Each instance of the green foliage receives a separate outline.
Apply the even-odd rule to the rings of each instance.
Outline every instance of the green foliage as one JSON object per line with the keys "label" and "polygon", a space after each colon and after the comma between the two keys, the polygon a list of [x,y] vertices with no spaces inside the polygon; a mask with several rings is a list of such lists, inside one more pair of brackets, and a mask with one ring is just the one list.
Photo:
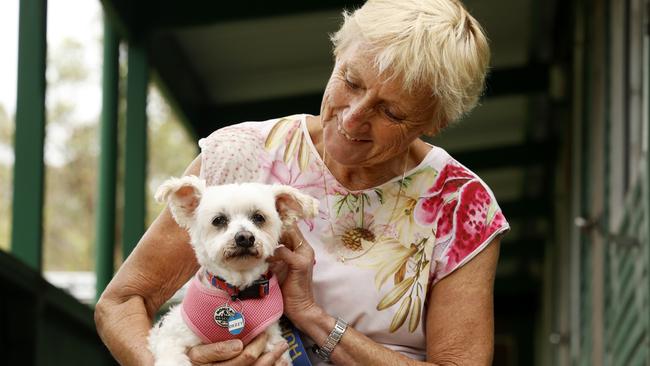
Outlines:
{"label": "green foliage", "polygon": [[163,205],[155,202],[153,195],[160,184],[171,176],[181,176],[188,165],[197,155],[196,142],[192,140],[189,133],[183,127],[178,117],[165,102],[160,92],[155,88],[150,88],[149,97],[150,110],[148,135],[149,141],[148,150],[148,178],[147,225],[151,223],[162,209]]}
{"label": "green foliage", "polygon": [[71,128],[71,133],[64,144],[65,148],[62,152],[66,163],[60,166],[48,164],[46,168],[46,189],[44,213],[44,268],[48,270],[92,270],[92,254],[91,247],[94,235],[94,206],[97,172],[97,151],[91,147],[97,145],[97,125],[82,125]]}
{"label": "green foliage", "polygon": [[[86,121],[79,117],[80,101],[73,98],[71,91],[87,88],[93,75],[84,61],[84,46],[74,40],[67,39],[54,46],[48,61],[47,79],[48,83],[45,189],[43,248],[44,270],[91,271],[94,267],[95,219],[99,154],[99,107],[96,115]],[[179,176],[196,155],[196,146],[155,87],[151,87],[148,110],[149,118],[149,151],[148,182],[149,198],[162,181],[173,175]],[[10,243],[11,205],[13,164],[0,159],[0,249],[8,250]],[[0,148],[12,149],[14,124],[0,104]],[[123,161],[118,161],[116,237],[116,252],[120,252],[121,236]],[[124,135],[125,59],[121,59],[119,127],[119,151],[122,156],[124,149]],[[162,208],[150,198],[147,204],[147,223],[151,222]]]}
{"label": "green foliage", "polygon": [[83,83],[89,78],[90,72],[87,66],[84,62],[84,54],[85,50],[83,45],[79,41],[69,38],[65,38],[54,50],[48,58],[48,73],[47,77],[51,86],[61,87],[63,85],[70,83]]}
{"label": "green foliage", "polygon": [[80,102],[71,98],[69,91],[88,86],[89,68],[84,62],[84,47],[75,40],[66,39],[54,47],[48,62],[47,84],[48,92],[48,103],[46,113],[45,185],[43,249],[44,270],[92,270],[92,247],[94,232],[94,195],[96,184],[98,152],[96,148],[98,139],[97,129],[99,114],[88,121],[79,120],[76,114]]}
{"label": "green foliage", "polygon": [[[12,182],[13,172],[11,163],[0,159],[0,250],[8,250],[10,241],[11,210],[12,210],[11,200],[12,194]],[[13,145],[14,123],[7,113],[3,105],[0,104],[0,148],[8,152],[12,149]]]}
{"label": "green foliage", "polygon": [[0,103],[0,144],[6,144],[9,146],[13,146],[13,141],[14,125],[13,120],[8,114],[4,106]]}

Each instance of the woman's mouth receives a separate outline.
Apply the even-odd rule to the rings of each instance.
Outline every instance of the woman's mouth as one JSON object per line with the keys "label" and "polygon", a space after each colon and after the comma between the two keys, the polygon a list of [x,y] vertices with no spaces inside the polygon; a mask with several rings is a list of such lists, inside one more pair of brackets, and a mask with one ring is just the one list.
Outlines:
{"label": "woman's mouth", "polygon": [[355,142],[361,142],[362,140],[354,138],[347,133],[342,127],[340,123],[337,123],[337,131],[338,131],[340,135],[344,136],[347,140]]}

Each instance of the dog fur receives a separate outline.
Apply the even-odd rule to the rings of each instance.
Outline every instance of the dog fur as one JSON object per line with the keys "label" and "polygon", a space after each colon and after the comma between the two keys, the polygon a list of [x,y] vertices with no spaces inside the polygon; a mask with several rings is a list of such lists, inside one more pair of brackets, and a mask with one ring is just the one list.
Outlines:
{"label": "dog fur", "polygon": [[[313,217],[318,213],[318,200],[286,185],[268,185],[257,183],[232,184],[217,186],[207,186],[204,180],[194,176],[187,176],[180,178],[172,178],[160,185],[155,198],[160,202],[166,202],[176,222],[188,231],[202,274],[206,269],[224,279],[230,284],[244,289],[268,270],[266,259],[275,252],[282,230],[292,226],[297,219]],[[192,366],[187,354],[188,349],[201,343],[201,339],[187,326],[181,315],[181,305],[176,305],[151,329],[148,341],[150,350],[154,354],[156,366]],[[278,323],[276,322],[267,328],[268,340],[265,352],[269,351],[283,340]],[[254,235],[254,245],[244,249],[236,244],[235,235],[244,231]],[[290,355],[286,352],[276,365],[291,365]],[[203,277],[200,282],[207,287],[212,285]]]}

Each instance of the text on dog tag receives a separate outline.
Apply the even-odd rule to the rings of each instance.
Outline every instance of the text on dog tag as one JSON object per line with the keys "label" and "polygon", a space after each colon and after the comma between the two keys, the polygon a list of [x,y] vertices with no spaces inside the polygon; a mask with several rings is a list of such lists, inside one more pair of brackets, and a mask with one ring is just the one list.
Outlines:
{"label": "text on dog tag", "polygon": [[245,319],[241,313],[237,312],[228,319],[228,328],[230,333],[234,335],[237,335],[241,333],[244,328],[245,323]]}

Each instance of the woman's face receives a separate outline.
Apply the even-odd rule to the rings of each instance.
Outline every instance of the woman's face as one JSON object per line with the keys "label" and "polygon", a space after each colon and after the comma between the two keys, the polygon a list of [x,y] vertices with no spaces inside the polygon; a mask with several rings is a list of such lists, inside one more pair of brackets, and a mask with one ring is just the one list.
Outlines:
{"label": "woman's face", "polygon": [[435,110],[435,104],[429,92],[423,89],[410,92],[403,90],[401,81],[395,78],[391,79],[379,74],[374,64],[372,55],[365,51],[362,43],[356,42],[347,47],[339,56],[325,91],[321,108],[324,147],[329,157],[338,163],[346,166],[369,167],[401,161],[409,145],[422,134],[434,131],[433,117]]}

